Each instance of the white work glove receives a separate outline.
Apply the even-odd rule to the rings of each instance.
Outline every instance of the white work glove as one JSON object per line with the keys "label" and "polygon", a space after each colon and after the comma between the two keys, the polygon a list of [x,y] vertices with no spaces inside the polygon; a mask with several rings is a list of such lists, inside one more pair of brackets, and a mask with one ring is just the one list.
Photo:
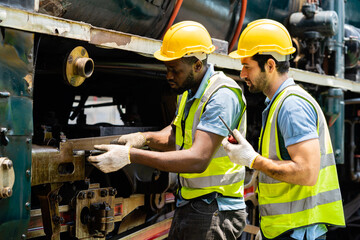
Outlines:
{"label": "white work glove", "polygon": [[104,153],[96,156],[90,156],[88,157],[88,161],[93,164],[97,168],[105,173],[113,172],[118,170],[129,164],[130,164],[130,148],[129,146],[117,145],[95,145],[94,147],[95,149],[108,151]]}
{"label": "white work glove", "polygon": [[233,144],[229,142],[227,138],[223,139],[222,144],[230,159],[233,163],[240,165],[246,166],[250,168],[252,168],[253,163],[255,159],[255,158],[260,154],[255,151],[251,145],[241,134],[236,128],[233,132],[238,144]]}
{"label": "white work glove", "polygon": [[262,238],[261,231],[259,230],[256,235],[255,238],[255,240],[262,240]]}
{"label": "white work glove", "polygon": [[147,144],[147,141],[145,135],[139,132],[135,133],[134,133],[123,135],[117,139],[114,140],[110,143],[113,143],[127,146],[137,148],[141,148]]}

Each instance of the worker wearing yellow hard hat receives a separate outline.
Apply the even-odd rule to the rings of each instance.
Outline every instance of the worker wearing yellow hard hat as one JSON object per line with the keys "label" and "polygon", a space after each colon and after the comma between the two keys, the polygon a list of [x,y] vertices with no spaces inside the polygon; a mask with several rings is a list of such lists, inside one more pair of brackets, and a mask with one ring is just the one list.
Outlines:
{"label": "worker wearing yellow hard hat", "polygon": [[238,42],[238,49],[230,54],[231,57],[240,59],[243,66],[240,76],[248,85],[250,92],[263,92],[266,97],[266,106],[263,112],[263,124],[259,140],[259,149],[257,153],[238,130],[233,131],[239,144],[232,144],[225,138],[222,143],[231,161],[237,164],[244,165],[259,171],[258,196],[260,216],[260,226],[263,239],[326,239],[327,225],[345,226],[342,202],[337,175],[335,160],[326,120],[319,105],[313,97],[288,77],[290,55],[295,52],[290,35],[286,29],[281,23],[266,18],[249,23],[243,31]]}
{"label": "worker wearing yellow hard hat", "polygon": [[192,21],[184,21],[174,25],[168,30],[164,36],[163,42],[161,48],[153,54],[156,58],[162,61],[169,61],[179,59],[185,56],[190,54],[194,55],[195,54],[204,55],[212,53],[215,49],[210,36],[208,32],[204,26],[196,22]]}
{"label": "worker wearing yellow hard hat", "polygon": [[[246,128],[246,103],[241,89],[236,82],[222,73],[215,71],[212,64],[207,63],[207,55],[212,53],[215,49],[210,36],[205,27],[199,23],[192,21],[182,21],[169,28],[164,36],[161,48],[154,53],[155,58],[163,61],[167,69],[166,78],[170,86],[178,94],[178,103],[175,117],[171,124],[158,132],[149,132],[126,134],[115,141],[120,145],[101,145],[95,147],[108,152],[101,155],[89,157],[89,161],[101,170],[107,172],[115,171],[130,163],[138,163],[147,165],[163,171],[178,173],[179,185],[177,192],[176,208],[168,239],[237,239],[241,234],[246,224],[246,213],[244,199],[244,187],[245,167],[232,163],[229,159],[221,145],[222,139],[230,134],[218,116],[222,117],[227,124],[245,134]],[[145,144],[162,152],[141,150]]]}

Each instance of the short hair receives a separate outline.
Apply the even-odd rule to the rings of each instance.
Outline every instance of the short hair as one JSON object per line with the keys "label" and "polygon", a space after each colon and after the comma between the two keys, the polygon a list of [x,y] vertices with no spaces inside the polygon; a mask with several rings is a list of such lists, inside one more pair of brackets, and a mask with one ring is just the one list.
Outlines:
{"label": "short hair", "polygon": [[[189,65],[192,65],[198,61],[199,59],[193,56],[189,57],[183,57],[181,58],[183,62]],[[203,65],[206,66],[207,64],[207,57],[203,60],[202,61]]]}
{"label": "short hair", "polygon": [[258,53],[252,56],[252,60],[253,60],[259,63],[258,64],[262,72],[266,71],[265,70],[265,64],[270,58],[274,60],[276,63],[276,70],[281,74],[287,73],[289,71],[290,65],[290,64],[288,60],[279,62],[271,55],[265,54],[267,55],[260,54]]}

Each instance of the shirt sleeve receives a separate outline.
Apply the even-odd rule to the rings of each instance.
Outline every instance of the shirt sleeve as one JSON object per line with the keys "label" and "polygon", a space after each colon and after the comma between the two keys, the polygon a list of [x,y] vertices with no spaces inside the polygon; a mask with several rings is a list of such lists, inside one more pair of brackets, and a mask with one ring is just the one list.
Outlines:
{"label": "shirt sleeve", "polygon": [[221,116],[231,129],[237,128],[240,118],[241,113],[242,111],[240,101],[237,96],[237,94],[230,89],[225,87],[218,90],[212,95],[207,104],[196,129],[209,132],[225,137],[229,135],[229,132],[226,127],[221,121],[218,116]]}
{"label": "shirt sleeve", "polygon": [[309,102],[297,96],[290,96],[285,99],[281,108],[279,112],[278,119],[278,124],[282,135],[284,139],[285,147],[304,141],[311,139],[318,138],[317,127],[317,115],[315,110]]}

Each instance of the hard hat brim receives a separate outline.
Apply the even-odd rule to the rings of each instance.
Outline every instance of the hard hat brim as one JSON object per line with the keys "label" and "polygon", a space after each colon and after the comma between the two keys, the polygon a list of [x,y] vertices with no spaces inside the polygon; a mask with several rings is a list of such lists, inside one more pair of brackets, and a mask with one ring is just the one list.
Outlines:
{"label": "hard hat brim", "polygon": [[229,54],[230,57],[235,59],[239,59],[247,57],[252,57],[250,55],[248,56],[243,56],[238,54],[237,51],[237,50],[234,51]]}
{"label": "hard hat brim", "polygon": [[161,50],[157,50],[154,54],[154,57],[159,60],[162,61],[170,61],[175,60],[180,58],[182,57],[171,57],[171,58],[166,56],[161,53]]}

